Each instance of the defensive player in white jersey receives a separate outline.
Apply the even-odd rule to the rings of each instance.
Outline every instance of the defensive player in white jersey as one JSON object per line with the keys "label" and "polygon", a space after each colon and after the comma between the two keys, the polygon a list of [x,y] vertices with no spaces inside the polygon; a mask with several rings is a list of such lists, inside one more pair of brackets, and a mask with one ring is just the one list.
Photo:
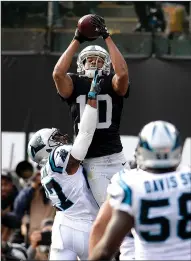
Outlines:
{"label": "defensive player in white jersey", "polygon": [[136,157],[139,168],[130,171],[126,170],[121,171],[112,177],[112,181],[108,188],[108,193],[110,196],[110,203],[113,209],[112,217],[107,227],[104,235],[94,249],[88,260],[107,260],[112,257],[126,235],[132,228],[135,240],[135,259],[140,260],[191,260],[191,171],[190,167],[179,167],[181,159],[182,149],[178,132],[176,128],[171,124],[163,121],[156,121],[148,124],[143,128],[140,134],[139,142],[136,153]]}
{"label": "defensive player in white jersey", "polygon": [[52,241],[50,255],[50,260],[77,260],[77,256],[82,260],[87,260],[88,256],[88,248],[89,232],[93,222],[98,212],[98,208],[97,204],[88,188],[86,180],[83,174],[83,168],[80,164],[85,157],[92,140],[97,123],[97,96],[100,90],[100,83],[98,74],[96,73],[92,83],[90,92],[88,94],[88,100],[80,124],[79,132],[73,145],[74,146],[67,144],[67,137],[63,135],[56,129],[42,129],[35,133],[29,143],[28,150],[31,159],[42,166],[41,175],[41,182],[45,189],[47,195],[50,199],[57,210],[52,231]]}

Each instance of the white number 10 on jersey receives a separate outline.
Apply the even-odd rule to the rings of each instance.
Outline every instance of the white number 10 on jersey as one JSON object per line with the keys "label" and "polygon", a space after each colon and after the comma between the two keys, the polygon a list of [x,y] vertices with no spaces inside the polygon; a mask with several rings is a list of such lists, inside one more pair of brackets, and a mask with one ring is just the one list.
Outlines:
{"label": "white number 10 on jersey", "polygon": [[[99,114],[99,101],[106,101],[106,111],[101,113],[105,113],[106,115],[106,121],[104,122],[99,122],[99,117],[98,120],[97,129],[105,129],[110,127],[112,118],[112,98],[107,94],[102,94],[97,96],[98,104],[98,116]],[[76,102],[79,103],[80,107],[80,122],[83,112],[85,108],[86,102],[86,95],[79,95],[81,96],[77,97]],[[79,128],[79,122],[78,124],[78,130]]]}

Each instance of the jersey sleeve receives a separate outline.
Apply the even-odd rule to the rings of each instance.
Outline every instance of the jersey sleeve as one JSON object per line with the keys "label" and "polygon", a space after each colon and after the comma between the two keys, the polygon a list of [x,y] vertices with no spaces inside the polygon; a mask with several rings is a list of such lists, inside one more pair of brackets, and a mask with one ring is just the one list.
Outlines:
{"label": "jersey sleeve", "polygon": [[128,170],[123,170],[113,176],[107,190],[109,198],[109,201],[112,208],[120,210],[126,212],[131,215],[133,216],[132,197],[132,189],[128,183],[127,185],[126,179],[122,176],[127,175]]}
{"label": "jersey sleeve", "polygon": [[130,82],[128,82],[128,89],[125,95],[124,94],[124,98],[128,98],[130,94]]}
{"label": "jersey sleeve", "polygon": [[59,147],[58,147],[53,150],[52,151],[49,156],[48,162],[50,167],[51,171],[54,172],[61,174],[62,174],[66,167],[69,159],[70,153],[70,152],[65,149],[65,146],[61,146]]}

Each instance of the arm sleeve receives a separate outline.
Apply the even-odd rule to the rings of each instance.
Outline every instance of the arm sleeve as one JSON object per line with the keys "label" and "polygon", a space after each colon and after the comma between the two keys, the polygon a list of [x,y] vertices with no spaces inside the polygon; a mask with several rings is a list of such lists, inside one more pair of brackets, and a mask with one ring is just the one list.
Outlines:
{"label": "arm sleeve", "polygon": [[97,124],[97,109],[90,106],[87,103],[80,123],[79,131],[74,143],[71,151],[71,155],[76,159],[81,161],[84,160],[90,145],[92,141],[93,137]]}
{"label": "arm sleeve", "polygon": [[132,216],[133,216],[132,197],[132,189],[128,183],[126,182],[126,178],[124,181],[123,175],[127,175],[126,170],[123,170],[113,176],[107,190],[109,198],[109,202],[112,208],[126,212]]}

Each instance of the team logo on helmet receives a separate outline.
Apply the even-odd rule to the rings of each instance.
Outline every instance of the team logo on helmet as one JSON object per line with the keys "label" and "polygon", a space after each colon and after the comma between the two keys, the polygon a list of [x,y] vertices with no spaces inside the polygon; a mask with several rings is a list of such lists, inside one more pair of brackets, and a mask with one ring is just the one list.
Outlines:
{"label": "team logo on helmet", "polygon": [[33,158],[35,157],[36,153],[42,149],[46,146],[43,142],[42,137],[39,135],[36,140],[34,144],[32,145],[34,146],[30,145],[31,149],[31,154]]}

